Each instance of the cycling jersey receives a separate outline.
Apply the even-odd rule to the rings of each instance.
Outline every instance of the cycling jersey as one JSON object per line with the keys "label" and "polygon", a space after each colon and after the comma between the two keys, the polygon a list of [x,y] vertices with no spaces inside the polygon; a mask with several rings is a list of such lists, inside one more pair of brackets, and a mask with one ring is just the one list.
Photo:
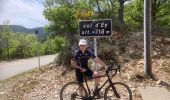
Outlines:
{"label": "cycling jersey", "polygon": [[88,68],[88,61],[90,58],[94,59],[96,57],[94,53],[90,50],[85,50],[84,55],[83,52],[80,50],[76,50],[74,54],[74,58],[73,56],[74,59],[80,67],[87,68]]}
{"label": "cycling jersey", "polygon": [[[96,57],[94,53],[93,52],[89,50],[85,50],[84,54],[81,50],[76,50],[73,57],[73,60],[77,62],[77,65],[81,67],[86,69],[86,72],[84,72],[84,76],[85,75],[88,77],[92,78],[93,74],[93,71],[92,70],[88,68],[88,61],[90,58],[94,59]],[[79,83],[83,83],[83,74],[80,69],[76,69],[76,76],[77,80]]]}

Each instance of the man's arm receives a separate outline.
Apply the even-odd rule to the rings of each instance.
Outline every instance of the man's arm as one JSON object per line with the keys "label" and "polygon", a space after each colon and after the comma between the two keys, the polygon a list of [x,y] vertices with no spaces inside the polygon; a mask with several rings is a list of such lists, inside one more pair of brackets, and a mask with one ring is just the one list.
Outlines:
{"label": "man's arm", "polygon": [[91,51],[89,50],[90,55],[92,59],[95,63],[99,63],[100,64],[104,67],[108,66],[101,60]]}
{"label": "man's arm", "polygon": [[76,62],[77,61],[71,60],[71,64],[74,68],[79,69],[80,69],[80,65],[79,67]]}
{"label": "man's arm", "polygon": [[87,70],[77,65],[76,61],[72,60],[71,59],[71,64],[74,68],[79,69],[83,72],[84,72],[86,71]]}

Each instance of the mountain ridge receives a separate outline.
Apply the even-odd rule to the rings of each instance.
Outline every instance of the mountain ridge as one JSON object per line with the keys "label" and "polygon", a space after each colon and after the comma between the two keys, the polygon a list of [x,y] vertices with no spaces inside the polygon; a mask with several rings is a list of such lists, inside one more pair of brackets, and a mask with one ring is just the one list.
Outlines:
{"label": "mountain ridge", "polygon": [[[44,31],[44,27],[28,28],[27,28],[21,25],[9,25],[10,30],[13,32],[21,32],[31,34],[31,33],[35,33],[35,30],[39,30],[38,31],[39,36],[47,35],[46,34]],[[3,29],[1,28],[5,25],[0,25],[0,29]]]}

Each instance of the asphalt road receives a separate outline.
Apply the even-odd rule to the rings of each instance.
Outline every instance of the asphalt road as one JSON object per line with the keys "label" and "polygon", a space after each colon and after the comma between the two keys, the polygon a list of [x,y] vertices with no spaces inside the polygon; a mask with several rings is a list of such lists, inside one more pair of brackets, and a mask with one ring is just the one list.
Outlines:
{"label": "asphalt road", "polygon": [[[26,59],[22,59],[11,61],[0,62],[0,80],[8,79],[8,78],[16,75],[23,72],[33,69],[37,67],[39,67],[38,64],[38,57],[34,57],[32,58]],[[40,59],[40,65],[42,65],[40,66],[45,65],[55,60],[53,59],[56,57],[56,53],[55,55],[51,55],[41,56]]]}

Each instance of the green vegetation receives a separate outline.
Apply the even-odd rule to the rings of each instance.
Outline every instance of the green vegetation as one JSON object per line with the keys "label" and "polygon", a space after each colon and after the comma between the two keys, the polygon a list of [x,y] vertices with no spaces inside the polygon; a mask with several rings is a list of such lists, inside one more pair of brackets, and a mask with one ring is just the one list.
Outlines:
{"label": "green vegetation", "polygon": [[[120,31],[120,29],[122,29],[121,31],[124,31],[126,27],[132,31],[136,30],[137,31],[141,30],[143,25],[143,8],[144,0],[70,0],[46,0],[45,6],[46,8],[44,12],[44,14],[46,18],[50,23],[51,24],[47,27],[48,31],[52,31],[58,33],[66,33],[75,34],[77,30],[78,26],[78,21],[81,20],[96,19],[100,19],[107,18],[112,19],[113,23],[114,30]],[[170,23],[169,25],[170,19],[170,10],[167,9],[170,5],[170,1],[168,0],[152,0],[152,20],[153,26],[151,27],[157,31],[155,28],[160,28],[161,30],[161,27],[170,28]]]}
{"label": "green vegetation", "polygon": [[[123,33],[127,33],[137,31],[142,31],[143,27],[143,0],[46,0],[45,4],[44,17],[49,21],[49,25],[45,26],[45,30],[48,35],[44,38],[40,40],[39,50],[41,55],[47,54],[51,54],[62,51],[61,55],[66,55],[71,54],[69,51],[74,49],[78,38],[78,24],[79,20],[102,19],[112,19],[113,25],[113,30]],[[0,30],[0,59],[22,58],[34,56],[37,54],[37,39],[36,35],[32,34],[24,33],[15,33],[10,31],[9,24],[5,23]],[[152,32],[157,33],[164,36],[170,36],[170,11],[168,8],[170,5],[170,0],[153,0],[152,5]],[[62,59],[66,59],[64,56]]]}
{"label": "green vegetation", "polygon": [[[78,38],[78,24],[79,20],[101,19],[112,19],[112,24],[114,32],[119,31],[117,32],[123,33],[138,32],[143,30],[143,8],[144,0],[46,0],[45,5],[44,15],[47,20],[49,21],[49,25],[45,27],[46,31],[49,33],[54,33],[50,36],[53,37],[58,36],[62,36],[66,38],[67,42],[66,41],[67,44],[65,49],[62,55],[61,59],[68,59],[69,55],[67,54],[72,54],[68,51],[73,50],[73,47],[74,48]],[[152,0],[152,32],[164,36],[170,36],[170,10],[167,8],[170,7],[170,1],[168,0]],[[64,58],[63,55],[68,56]]]}
{"label": "green vegetation", "polygon": [[39,36],[39,44],[38,46],[38,41],[37,37],[34,33],[30,34],[31,33],[14,32],[10,31],[9,24],[8,22],[4,22],[4,24],[1,30],[0,31],[0,60],[5,60],[9,59],[22,58],[32,57],[37,55],[37,51],[39,51],[40,55],[44,55],[57,53],[61,51],[65,46],[65,38],[61,37],[58,36],[53,39],[54,38],[49,38],[41,39]]}
{"label": "green vegetation", "polygon": [[[160,32],[167,33],[163,31],[161,31],[162,27],[164,29],[170,29],[170,10],[168,10],[168,8],[170,5],[170,1],[168,0],[151,0],[153,1],[152,4],[152,13],[151,11],[152,19],[152,26],[153,32]],[[131,31],[134,31],[134,29],[137,31],[142,29],[143,25],[143,12],[144,6],[143,8],[144,0],[130,0],[125,6],[125,13],[124,11],[125,17],[125,22],[126,24],[131,26]]]}

